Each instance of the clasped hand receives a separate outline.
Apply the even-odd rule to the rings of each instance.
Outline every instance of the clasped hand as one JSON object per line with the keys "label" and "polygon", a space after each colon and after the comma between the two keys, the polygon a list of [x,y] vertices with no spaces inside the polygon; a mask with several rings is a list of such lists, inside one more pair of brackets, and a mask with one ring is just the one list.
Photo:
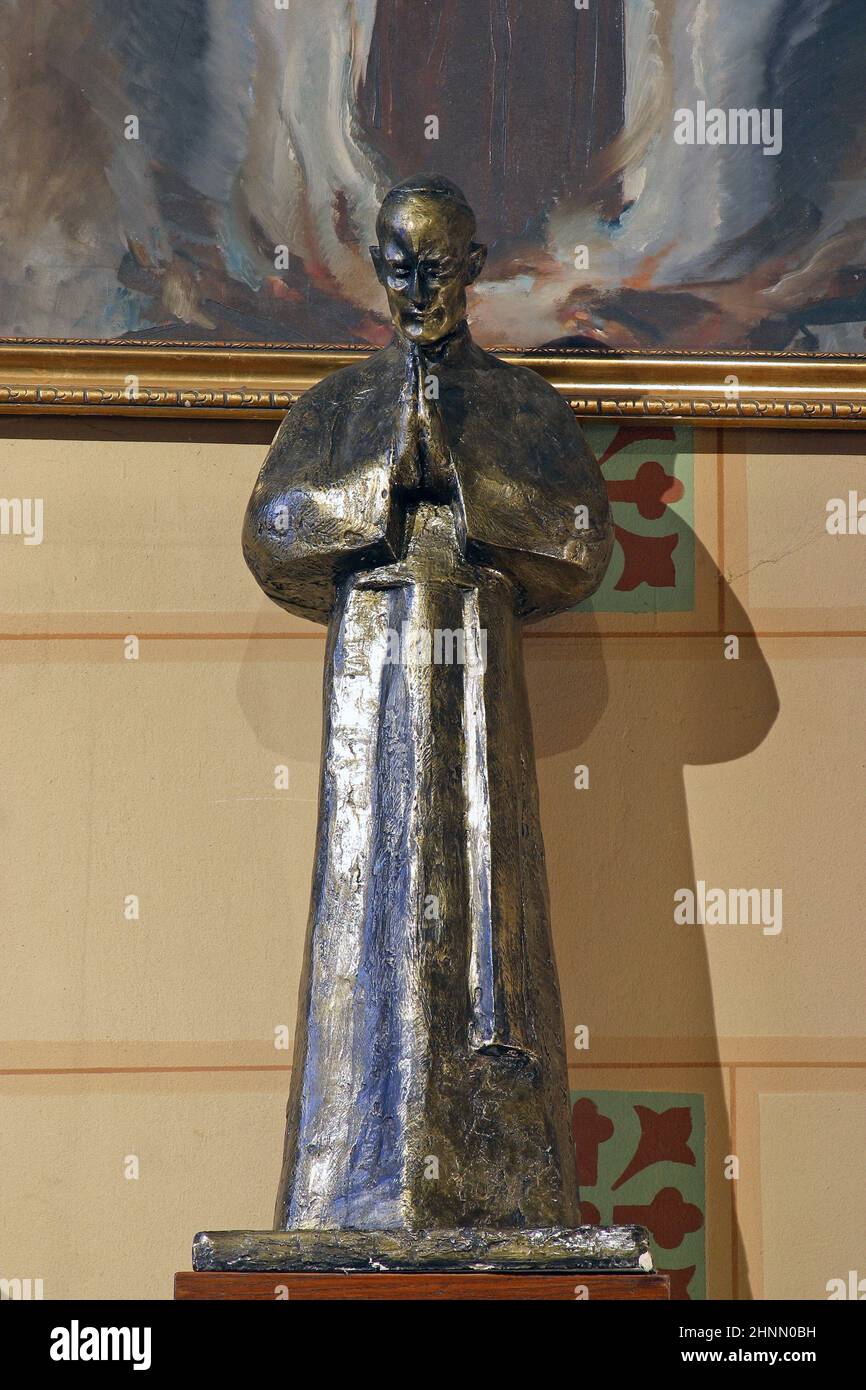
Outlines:
{"label": "clasped hand", "polygon": [[406,371],[399,397],[398,417],[393,449],[392,487],[405,492],[434,496],[449,492],[453,475],[453,469],[438,401],[439,383],[435,368],[424,362],[422,353],[415,344],[407,346]]}

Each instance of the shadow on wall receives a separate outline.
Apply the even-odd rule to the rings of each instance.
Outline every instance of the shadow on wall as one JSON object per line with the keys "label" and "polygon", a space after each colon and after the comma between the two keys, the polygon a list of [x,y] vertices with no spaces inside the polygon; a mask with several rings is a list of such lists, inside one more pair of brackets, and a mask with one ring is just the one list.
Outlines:
{"label": "shadow on wall", "polygon": [[[728,1116],[720,1070],[713,993],[703,928],[673,924],[675,890],[696,887],[683,766],[720,763],[747,756],[766,738],[780,708],[774,682],[744,610],[725,585],[726,630],[741,634],[739,660],[724,659],[722,637],[601,639],[594,623],[579,639],[528,640],[524,646],[539,773],[543,827],[551,892],[554,942],[562,980],[567,1033],[584,1023],[598,1036],[634,1040],[633,1062],[640,1067],[641,1038],[670,1037],[672,1058],[677,1056],[676,1040],[705,1039],[703,1058],[712,1064],[694,1075],[705,1092],[708,1211],[714,1194],[728,1204],[732,1195],[719,1158],[732,1153],[728,1118],[720,1134],[715,1116]],[[745,1250],[735,1230],[738,1298],[751,1298]],[[725,582],[696,537],[696,567]],[[574,766],[589,766],[590,790],[574,790]],[[593,1071],[572,1070],[572,1084],[593,1089]],[[570,1060],[592,1056],[571,1051]]]}

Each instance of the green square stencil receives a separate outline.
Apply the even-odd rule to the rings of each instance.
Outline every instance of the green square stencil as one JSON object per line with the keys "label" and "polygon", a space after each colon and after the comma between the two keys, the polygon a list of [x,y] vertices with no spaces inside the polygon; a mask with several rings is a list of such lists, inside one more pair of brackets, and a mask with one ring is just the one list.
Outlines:
{"label": "green square stencil", "polygon": [[616,534],[614,552],[605,579],[596,594],[575,610],[605,613],[662,613],[694,611],[695,601],[694,462],[692,427],[655,424],[622,427],[606,423],[591,423],[584,426],[590,445],[600,462],[609,493]]}
{"label": "green square stencil", "polygon": [[706,1295],[706,1243],[705,1124],[704,1097],[699,1093],[572,1091],[573,1121],[584,1221],[605,1224],[642,1224],[649,1229],[654,1260],[658,1269],[672,1275],[672,1298],[704,1299]]}

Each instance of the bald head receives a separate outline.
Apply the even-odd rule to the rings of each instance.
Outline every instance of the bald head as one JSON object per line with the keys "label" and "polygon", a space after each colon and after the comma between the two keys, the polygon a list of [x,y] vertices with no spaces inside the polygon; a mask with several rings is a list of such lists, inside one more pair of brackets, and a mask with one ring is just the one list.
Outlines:
{"label": "bald head", "polygon": [[393,186],[384,197],[377,218],[376,231],[381,243],[383,228],[387,227],[393,220],[401,217],[405,204],[423,206],[428,216],[437,216],[447,222],[457,236],[471,244],[475,236],[476,228],[475,216],[462,190],[455,184],[441,176],[423,174],[410,177]]}
{"label": "bald head", "polygon": [[394,323],[400,335],[419,344],[432,344],[454,331],[466,317],[465,288],[481,273],[487,249],[474,240],[476,220],[462,190],[448,180],[436,175],[416,175],[394,186],[383,199],[376,222],[378,245],[369,247],[377,275],[386,290]]}

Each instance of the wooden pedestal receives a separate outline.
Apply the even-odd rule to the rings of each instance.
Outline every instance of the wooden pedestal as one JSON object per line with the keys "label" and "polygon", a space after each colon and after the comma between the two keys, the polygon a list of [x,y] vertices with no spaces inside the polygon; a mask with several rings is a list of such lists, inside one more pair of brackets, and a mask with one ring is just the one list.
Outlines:
{"label": "wooden pedestal", "polygon": [[669,1276],[661,1274],[559,1274],[351,1273],[347,1274],[180,1272],[175,1275],[175,1300],[410,1300],[542,1300],[546,1301],[639,1300],[666,1300],[670,1298]]}

